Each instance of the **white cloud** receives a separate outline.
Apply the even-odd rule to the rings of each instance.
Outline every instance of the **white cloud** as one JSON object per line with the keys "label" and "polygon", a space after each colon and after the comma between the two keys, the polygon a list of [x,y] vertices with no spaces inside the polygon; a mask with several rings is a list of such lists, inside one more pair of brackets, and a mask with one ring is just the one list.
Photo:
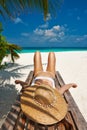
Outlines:
{"label": "white cloud", "polygon": [[39,26],[39,27],[34,30],[33,31],[33,32],[28,33],[30,32],[22,32],[21,35],[21,40],[22,38],[21,42],[23,40],[24,41],[25,39],[25,43],[27,41],[29,43],[37,43],[38,41],[38,45],[44,44],[43,45],[45,44],[48,45],[50,42],[52,44],[57,43],[55,44],[60,43],[64,43],[65,40],[64,40],[66,36],[65,35],[66,30],[67,32],[67,27],[58,25],[55,25],[50,28],[46,28],[42,27],[42,25]]}
{"label": "white cloud", "polygon": [[56,38],[52,38],[51,37],[50,42],[57,42],[59,40]]}
{"label": "white cloud", "polygon": [[60,30],[60,26],[58,24],[57,26],[53,26],[53,29],[59,31]]}
{"label": "white cloud", "polygon": [[56,35],[56,33],[51,29],[47,30],[44,31],[44,36],[51,37],[55,37]]}
{"label": "white cloud", "polygon": [[48,24],[49,25],[47,21],[45,24],[39,26],[39,28],[48,28]]}
{"label": "white cloud", "polygon": [[41,38],[44,37],[42,38],[46,40],[47,39],[48,41],[48,38],[50,42],[55,41],[62,40],[65,34],[65,27],[64,26],[56,25],[51,28],[49,29],[42,28],[42,26],[40,26],[34,30],[34,34],[38,36],[41,36]]}
{"label": "white cloud", "polygon": [[84,36],[80,36],[76,38],[76,42],[81,42],[85,40],[87,40],[87,35],[82,35]]}
{"label": "white cloud", "polygon": [[46,21],[51,20],[51,15],[52,14],[48,13],[46,19]]}
{"label": "white cloud", "polygon": [[34,30],[34,33],[38,35],[43,35],[44,34],[44,30],[36,28],[38,29]]}
{"label": "white cloud", "polygon": [[23,23],[22,19],[21,19],[18,17],[14,19],[14,23],[16,24],[21,23]]}
{"label": "white cloud", "polygon": [[24,22],[23,21],[21,18],[18,17],[14,19],[13,20],[15,24],[19,24],[19,23],[23,24],[27,26],[28,24]]}
{"label": "white cloud", "polygon": [[25,32],[20,34],[23,35],[21,36],[27,37],[31,34]]}
{"label": "white cloud", "polygon": [[58,36],[61,38],[66,34],[62,31],[61,33],[60,31]]}

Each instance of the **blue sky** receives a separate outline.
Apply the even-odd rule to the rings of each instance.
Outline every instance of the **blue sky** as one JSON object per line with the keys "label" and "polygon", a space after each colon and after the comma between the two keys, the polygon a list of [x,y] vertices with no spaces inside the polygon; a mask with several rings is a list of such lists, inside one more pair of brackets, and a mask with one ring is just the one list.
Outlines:
{"label": "blue sky", "polygon": [[61,7],[60,9],[56,9],[56,16],[49,13],[46,21],[44,21],[44,18],[43,13],[37,10],[33,10],[32,12],[28,13],[23,13],[15,18],[13,21],[9,19],[5,20],[2,19],[0,15],[0,19],[3,21],[4,30],[3,35],[5,35],[7,39],[10,43],[14,43],[23,47],[87,47],[87,0],[64,0],[64,2]]}

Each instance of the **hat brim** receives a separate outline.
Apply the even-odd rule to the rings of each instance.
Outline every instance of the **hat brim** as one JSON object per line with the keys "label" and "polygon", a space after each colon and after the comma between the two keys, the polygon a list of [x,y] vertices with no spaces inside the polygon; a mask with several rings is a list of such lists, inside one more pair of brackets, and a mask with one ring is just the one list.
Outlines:
{"label": "hat brim", "polygon": [[41,124],[49,125],[54,124],[62,120],[65,116],[67,112],[67,105],[64,99],[60,93],[55,89],[53,89],[55,94],[56,100],[52,105],[53,106],[45,107],[44,107],[40,105],[36,102],[35,101],[33,97],[34,97],[34,93],[36,89],[37,86],[35,85],[36,86],[29,87],[26,89],[25,90],[22,94],[21,97],[21,106],[22,110],[25,114],[27,116],[33,121]]}

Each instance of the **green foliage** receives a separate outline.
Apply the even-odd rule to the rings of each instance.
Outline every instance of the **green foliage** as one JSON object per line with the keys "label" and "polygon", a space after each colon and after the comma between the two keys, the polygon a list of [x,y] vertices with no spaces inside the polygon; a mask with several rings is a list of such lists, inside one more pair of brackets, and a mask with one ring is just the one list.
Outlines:
{"label": "green foliage", "polygon": [[7,43],[4,36],[1,35],[3,34],[1,34],[3,30],[2,28],[2,24],[0,22],[0,64],[1,66],[2,59],[6,56],[7,48]]}
{"label": "green foliage", "polygon": [[2,65],[2,61],[5,56],[8,56],[9,53],[11,55],[11,59],[14,63],[15,59],[19,58],[19,54],[18,56],[17,51],[18,53],[21,49],[21,47],[17,46],[19,45],[9,43],[5,40],[7,39],[2,35],[3,28],[2,30],[2,25],[0,22],[0,69],[4,67],[3,66],[7,65],[5,64],[6,65]]}
{"label": "green foliage", "polygon": [[0,36],[2,32],[3,31],[2,24],[0,21]]}
{"label": "green foliage", "polygon": [[27,10],[28,13],[28,9],[32,9],[34,10],[35,8],[40,9],[40,11],[44,13],[44,17],[46,20],[46,16],[47,17],[49,13],[55,13],[57,8],[59,8],[63,2],[63,0],[0,0],[0,13],[3,17],[8,16],[11,18],[14,18],[15,16],[20,14],[21,13],[23,12],[21,11]]}
{"label": "green foliage", "polygon": [[8,43],[7,47],[8,46],[7,52],[11,55],[12,62],[13,61],[14,63],[15,59],[18,59],[19,57],[20,56],[16,53],[19,52],[21,49],[21,47],[17,46],[19,45],[13,44]]}

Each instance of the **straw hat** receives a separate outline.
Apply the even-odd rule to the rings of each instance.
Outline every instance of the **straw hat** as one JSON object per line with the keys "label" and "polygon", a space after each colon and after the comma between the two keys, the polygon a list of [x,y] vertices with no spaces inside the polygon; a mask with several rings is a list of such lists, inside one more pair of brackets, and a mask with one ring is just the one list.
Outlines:
{"label": "straw hat", "polygon": [[59,90],[54,89],[49,86],[42,84],[44,85],[38,85],[40,86],[35,85],[31,87],[26,88],[22,95],[21,96],[21,106],[22,110],[25,114],[27,116],[33,121],[41,124],[50,125],[58,122],[62,120],[65,116],[67,112],[67,105],[61,94],[57,91]]}

